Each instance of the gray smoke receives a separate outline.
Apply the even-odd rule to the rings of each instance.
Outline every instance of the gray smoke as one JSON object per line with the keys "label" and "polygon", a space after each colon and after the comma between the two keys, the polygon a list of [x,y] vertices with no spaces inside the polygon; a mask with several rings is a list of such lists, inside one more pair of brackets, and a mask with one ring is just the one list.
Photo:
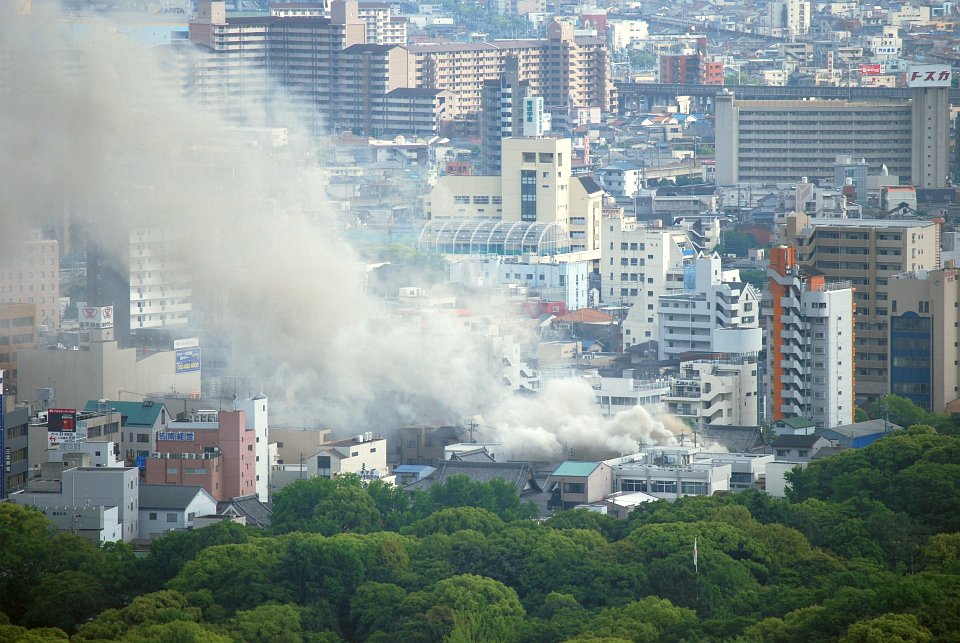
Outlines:
{"label": "gray smoke", "polygon": [[240,375],[258,374],[284,421],[319,418],[345,436],[365,430],[384,432],[408,423],[458,420],[482,412],[497,430],[484,438],[503,442],[515,454],[548,459],[562,456],[565,449],[623,452],[636,448],[636,442],[673,443],[676,431],[641,408],[608,421],[601,418],[591,390],[576,383],[558,386],[534,399],[513,398],[498,382],[496,355],[486,340],[466,331],[455,318],[442,315],[401,316],[363,291],[364,266],[339,233],[343,224],[327,203],[323,183],[313,167],[313,141],[301,136],[282,155],[252,148],[224,132],[224,122],[183,97],[163,51],[144,50],[117,33],[111,22],[86,21],[81,28],[59,17],[4,17],[0,22],[0,227],[9,239],[18,230],[42,226],[71,241],[90,239],[121,254],[131,229],[160,226],[178,232],[178,247],[194,278],[195,306],[233,346],[230,369]]}

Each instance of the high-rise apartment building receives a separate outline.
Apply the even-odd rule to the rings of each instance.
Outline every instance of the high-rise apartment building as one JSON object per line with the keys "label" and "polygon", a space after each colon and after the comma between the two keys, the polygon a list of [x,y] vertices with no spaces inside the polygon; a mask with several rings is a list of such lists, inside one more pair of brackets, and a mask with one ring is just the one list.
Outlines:
{"label": "high-rise apartment building", "polygon": [[478,120],[483,104],[483,87],[485,82],[497,80],[506,68],[506,61],[512,57],[518,60],[519,80],[529,82],[530,93],[544,97],[546,108],[551,111],[580,107],[598,107],[604,111],[610,108],[613,92],[607,48],[603,40],[591,37],[574,37],[573,25],[554,20],[548,27],[546,39],[495,40],[490,43],[410,44],[409,48],[413,57],[417,86],[448,89],[457,93],[459,98],[460,117],[465,120]]}
{"label": "high-rise apartment building", "polygon": [[482,103],[480,129],[481,137],[481,174],[490,175],[500,174],[502,167],[501,147],[503,139],[523,135],[523,111],[524,99],[531,96],[529,82],[520,80],[519,60],[511,55],[505,62],[505,69],[497,79],[484,81],[482,92]]}
{"label": "high-rise apartment building", "polygon": [[767,327],[768,385],[769,413],[771,421],[794,417],[811,419],[819,429],[852,423],[854,415],[854,358],[854,310],[853,289],[849,281],[829,282],[821,272],[798,265],[798,252],[792,247],[773,248],[768,272],[771,298]]}
{"label": "high-rise apartment building", "polygon": [[36,308],[36,323],[41,330],[54,331],[60,329],[60,316],[59,299],[60,295],[59,244],[56,239],[43,239],[39,232],[35,232],[27,239],[18,241],[14,238],[8,239],[12,245],[0,249],[0,304],[13,303],[34,304]]}
{"label": "high-rise apartment building", "polygon": [[[267,17],[227,17],[223,0],[202,0],[190,25],[190,41],[205,47],[194,64],[180,63],[188,77],[184,87],[205,103],[219,105],[226,113],[239,109],[259,106],[277,117],[293,116],[315,129],[328,129],[370,118],[365,114],[343,113],[348,109],[366,109],[381,92],[370,90],[370,99],[349,100],[357,85],[341,85],[341,79],[374,85],[384,77],[405,83],[391,88],[443,90],[454,93],[453,101],[444,103],[456,119],[473,128],[480,117],[484,81],[499,79],[509,57],[517,58],[520,80],[528,82],[532,92],[544,97],[548,111],[587,107],[610,108],[613,91],[605,42],[597,38],[574,37],[573,26],[555,21],[550,25],[546,39],[502,40],[486,43],[409,44],[403,54],[384,48],[379,57],[367,55],[371,68],[356,67],[358,50],[342,56],[344,49],[366,44],[388,47],[402,44],[391,29],[398,23],[376,6],[359,4],[354,0],[331,0],[328,18],[325,6],[306,9],[285,5]],[[281,88],[279,102],[267,89],[267,79]]]}
{"label": "high-rise apartment building", "polygon": [[[404,45],[407,41],[407,18],[395,15],[392,7],[389,3],[381,2],[359,1],[358,6],[358,16],[366,25],[366,42],[372,44],[383,44]],[[331,18],[331,0],[325,2],[309,3],[283,3],[271,4],[270,11],[271,15],[277,17],[316,17]]]}
{"label": "high-rise apartment building", "polygon": [[956,269],[909,271],[889,280],[889,330],[890,392],[909,399],[926,410],[939,413],[960,411],[960,272]]}
{"label": "high-rise apartment building", "polygon": [[[684,289],[680,292],[660,294],[657,299],[658,347],[658,359],[663,360],[677,359],[688,353],[733,352],[759,352],[762,343],[759,328],[759,304],[760,294],[752,285],[741,282],[739,270],[723,270],[719,254],[700,256],[685,269]],[[714,339],[717,331],[723,329],[728,331],[722,342],[730,344],[732,332],[753,329],[755,344],[750,350],[727,351],[716,345]],[[748,344],[746,332],[743,345]]]}
{"label": "high-rise apartment building", "polygon": [[940,261],[939,236],[940,223],[936,221],[883,219],[813,219],[801,214],[788,216],[784,240],[795,247],[797,263],[818,271],[828,279],[849,281],[856,290],[856,352],[857,356],[856,389],[857,403],[862,406],[890,391],[889,364],[889,324],[891,308],[889,284],[901,272],[938,269]]}
{"label": "high-rise apartment building", "polygon": [[911,176],[913,110],[909,102],[856,102],[836,100],[738,100],[733,94],[725,92],[716,97],[716,172],[718,185],[734,185],[738,183],[759,183],[768,184],[796,182],[805,177],[812,181],[829,181],[833,179],[835,158],[839,156],[865,158],[873,174],[879,174],[882,166],[886,165],[890,174],[905,177]]}

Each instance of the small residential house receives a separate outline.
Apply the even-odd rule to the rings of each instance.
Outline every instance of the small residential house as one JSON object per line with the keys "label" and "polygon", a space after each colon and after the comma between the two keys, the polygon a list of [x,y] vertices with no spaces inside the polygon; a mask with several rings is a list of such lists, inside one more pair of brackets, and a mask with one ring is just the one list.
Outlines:
{"label": "small residential house", "polygon": [[545,491],[551,494],[549,506],[564,509],[571,509],[579,505],[597,503],[605,499],[613,490],[613,471],[610,466],[602,462],[566,461],[559,465],[547,479]]}
{"label": "small residential house", "polygon": [[139,489],[139,539],[146,541],[174,530],[192,529],[195,517],[216,513],[217,502],[212,495],[200,486],[171,485],[161,484],[140,484]]}

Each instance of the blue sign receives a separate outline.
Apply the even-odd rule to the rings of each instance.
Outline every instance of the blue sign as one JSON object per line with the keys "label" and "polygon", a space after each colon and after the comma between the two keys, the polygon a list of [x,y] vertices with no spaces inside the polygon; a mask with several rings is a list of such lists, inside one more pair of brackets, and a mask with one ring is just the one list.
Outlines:
{"label": "blue sign", "polygon": [[157,434],[157,441],[195,441],[195,432],[187,432],[159,431]]}
{"label": "blue sign", "polygon": [[180,349],[176,350],[176,373],[182,373],[200,371],[201,367],[201,349],[198,347],[192,348]]}
{"label": "blue sign", "polygon": [[136,465],[141,471],[145,471],[146,461],[146,456],[138,455],[135,460]]}

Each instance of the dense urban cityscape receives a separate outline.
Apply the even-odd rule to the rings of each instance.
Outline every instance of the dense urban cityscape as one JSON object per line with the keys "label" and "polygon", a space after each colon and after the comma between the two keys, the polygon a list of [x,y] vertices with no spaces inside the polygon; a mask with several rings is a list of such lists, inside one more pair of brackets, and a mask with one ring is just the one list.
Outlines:
{"label": "dense urban cityscape", "polygon": [[0,641],[552,642],[677,641],[954,641],[960,634],[960,88],[960,5],[942,0],[677,0],[438,0],[432,3],[373,0],[3,0],[0,11]]}

